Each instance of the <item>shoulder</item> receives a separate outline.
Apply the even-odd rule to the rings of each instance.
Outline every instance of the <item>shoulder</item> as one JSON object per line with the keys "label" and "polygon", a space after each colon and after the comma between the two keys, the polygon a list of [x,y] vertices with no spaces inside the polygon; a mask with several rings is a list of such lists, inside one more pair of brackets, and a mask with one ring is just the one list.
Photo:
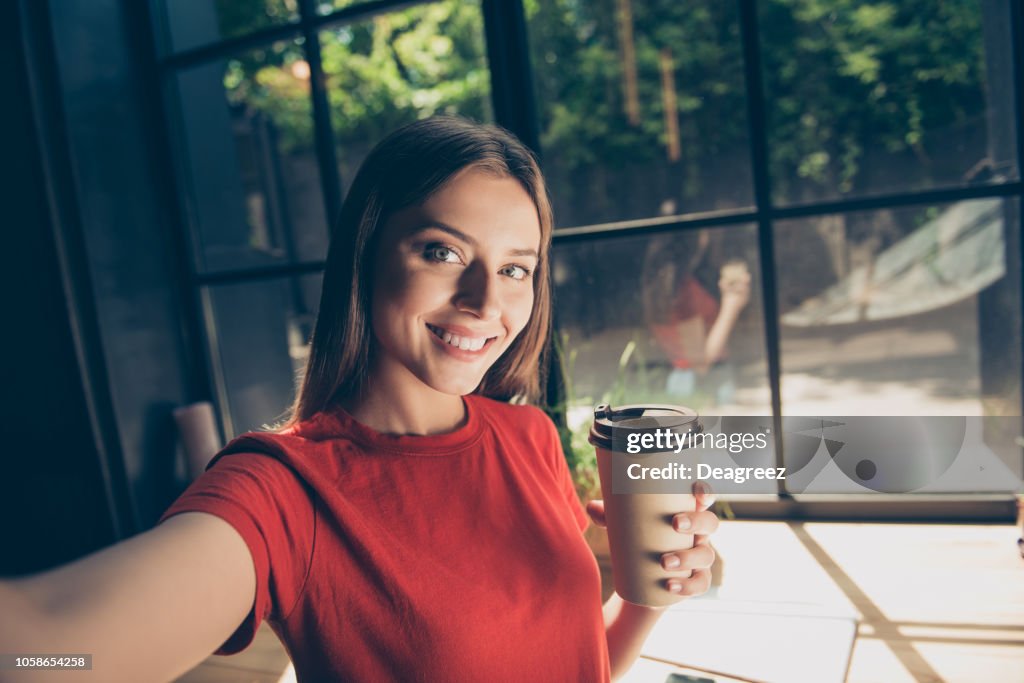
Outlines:
{"label": "shoulder", "polygon": [[[288,460],[287,454],[297,447],[301,448],[306,440],[301,437],[291,433],[265,432],[246,432],[234,438],[220,451],[216,454],[207,466],[208,470],[220,462],[232,461],[235,466],[240,466],[244,461],[246,465],[263,469],[285,467]],[[234,456],[229,458],[224,456]]]}
{"label": "shoulder", "polygon": [[311,528],[313,513],[313,501],[306,482],[289,464],[258,448],[246,447],[247,441],[236,439],[210,461],[205,472],[193,481],[162,518],[184,511],[200,511],[214,514],[245,528],[275,524],[289,518],[291,528]]}
{"label": "shoulder", "polygon": [[266,449],[256,446],[254,442],[243,440],[239,437],[231,442],[211,459],[206,468],[207,472],[215,470],[219,472],[234,470],[263,473],[275,473],[287,470],[287,466]]}
{"label": "shoulder", "polygon": [[234,481],[247,480],[257,484],[260,489],[275,491],[294,497],[301,497],[306,489],[322,474],[328,460],[318,456],[321,449],[319,443],[294,434],[267,432],[247,432],[236,437],[212,458],[206,468],[206,474],[216,474],[225,481],[229,479]]}
{"label": "shoulder", "polygon": [[217,454],[207,466],[206,470],[193,485],[204,485],[209,488],[229,490],[250,497],[266,496],[298,499],[307,498],[305,478],[288,462],[268,450],[242,440],[232,451],[226,448]]}

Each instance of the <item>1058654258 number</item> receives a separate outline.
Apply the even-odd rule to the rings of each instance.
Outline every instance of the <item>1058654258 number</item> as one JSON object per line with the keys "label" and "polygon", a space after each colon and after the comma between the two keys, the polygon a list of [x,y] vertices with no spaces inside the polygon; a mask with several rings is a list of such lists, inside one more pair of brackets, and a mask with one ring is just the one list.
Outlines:
{"label": "1058654258 number", "polygon": [[0,669],[6,670],[17,669],[58,670],[63,669],[92,670],[92,656],[83,654],[0,654]]}

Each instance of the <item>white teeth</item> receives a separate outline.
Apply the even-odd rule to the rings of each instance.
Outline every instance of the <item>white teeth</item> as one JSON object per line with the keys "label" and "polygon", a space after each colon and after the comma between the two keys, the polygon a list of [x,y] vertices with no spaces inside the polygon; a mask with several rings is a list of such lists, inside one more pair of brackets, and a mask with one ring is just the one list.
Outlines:
{"label": "white teeth", "polygon": [[431,325],[428,325],[432,332],[449,344],[462,350],[477,351],[483,348],[490,338],[478,338],[460,337],[442,329]]}

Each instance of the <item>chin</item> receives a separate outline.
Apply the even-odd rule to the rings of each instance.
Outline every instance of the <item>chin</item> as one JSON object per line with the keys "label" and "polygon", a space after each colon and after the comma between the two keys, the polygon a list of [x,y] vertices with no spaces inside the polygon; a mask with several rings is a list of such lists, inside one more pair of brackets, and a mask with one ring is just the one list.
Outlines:
{"label": "chin", "polygon": [[452,378],[420,377],[421,381],[439,393],[456,396],[464,396],[473,393],[483,379],[483,374],[479,377],[462,379]]}

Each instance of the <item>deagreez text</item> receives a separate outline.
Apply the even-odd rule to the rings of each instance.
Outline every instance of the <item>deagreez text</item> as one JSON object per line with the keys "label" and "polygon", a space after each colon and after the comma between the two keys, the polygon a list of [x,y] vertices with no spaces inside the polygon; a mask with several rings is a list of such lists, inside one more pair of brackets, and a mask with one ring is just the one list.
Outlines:
{"label": "deagreez text", "polygon": [[[785,479],[786,468],[738,467],[715,467],[705,464],[697,464],[696,469],[696,479],[703,480],[732,481],[740,485],[748,480],[776,480]],[[637,463],[632,463],[627,469],[627,476],[633,480],[686,480],[693,479],[693,467],[675,463],[660,467],[644,467]]]}

